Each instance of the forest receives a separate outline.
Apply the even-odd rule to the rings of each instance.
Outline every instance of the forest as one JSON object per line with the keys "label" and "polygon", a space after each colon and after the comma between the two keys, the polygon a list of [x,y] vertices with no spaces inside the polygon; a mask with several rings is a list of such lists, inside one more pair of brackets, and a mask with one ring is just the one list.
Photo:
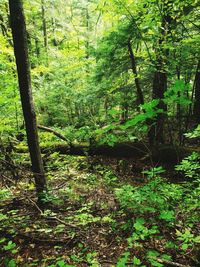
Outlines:
{"label": "forest", "polygon": [[174,267],[200,267],[200,2],[196,0],[13,0],[0,0],[0,266],[5,267],[88,267]]}

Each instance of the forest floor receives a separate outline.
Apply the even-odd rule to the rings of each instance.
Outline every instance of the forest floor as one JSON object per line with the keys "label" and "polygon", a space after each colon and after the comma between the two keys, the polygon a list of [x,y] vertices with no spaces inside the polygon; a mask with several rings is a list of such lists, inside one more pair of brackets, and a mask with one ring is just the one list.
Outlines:
{"label": "forest floor", "polygon": [[[157,168],[158,178],[151,184],[146,177],[151,176],[151,170],[145,174],[143,171],[152,168],[150,162],[100,157],[77,157],[60,155],[54,152],[45,162],[48,181],[49,193],[45,200],[44,208],[38,207],[35,196],[35,190],[32,177],[28,169],[21,165],[19,172],[20,179],[15,183],[8,170],[2,176],[2,184],[0,194],[0,266],[77,266],[115,266],[119,267],[128,266],[200,266],[199,244],[200,239],[198,215],[199,209],[194,205],[195,197],[192,199],[193,207],[190,203],[193,216],[192,220],[190,211],[185,212],[188,206],[176,209],[176,213],[170,209],[159,212],[159,208],[151,210],[153,205],[158,205],[160,193],[161,199],[165,199],[165,194],[170,194],[170,189],[177,196],[180,190],[179,183],[174,183],[164,180],[165,191],[155,191],[163,183],[161,175],[162,169]],[[175,173],[171,170],[164,176],[169,178]],[[152,198],[150,202],[146,203],[147,195]],[[161,200],[161,208],[165,207]],[[165,201],[171,201],[167,196]],[[130,203],[136,207],[130,208]],[[176,198],[173,194],[171,198]]]}

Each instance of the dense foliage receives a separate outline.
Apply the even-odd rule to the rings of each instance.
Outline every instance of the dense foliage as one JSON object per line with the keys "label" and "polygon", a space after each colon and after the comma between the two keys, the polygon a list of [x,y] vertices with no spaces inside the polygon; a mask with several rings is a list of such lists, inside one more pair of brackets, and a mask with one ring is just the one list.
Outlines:
{"label": "dense foliage", "polygon": [[[74,132],[78,129],[84,133],[88,127],[93,131],[108,124],[114,124],[116,127],[126,122],[132,127],[148,118],[148,129],[159,120],[164,121],[165,136],[157,141],[174,142],[183,142],[183,134],[190,127],[199,121],[198,112],[199,106],[194,104],[199,101],[199,84],[196,79],[199,74],[199,21],[198,3],[194,1],[139,1],[71,1],[67,3],[61,0],[53,1],[45,1],[24,1],[27,25],[33,88],[39,122],[48,126],[63,128],[64,133]],[[1,0],[1,99],[2,133],[8,130],[19,131],[23,124],[17,89],[11,34],[8,17],[8,1]],[[131,121],[139,114],[139,121]],[[157,128],[160,135],[164,134]],[[151,102],[152,98],[158,101]],[[133,131],[136,136],[138,131]],[[145,103],[145,107],[139,106]],[[144,109],[146,115],[142,114]],[[156,139],[156,135],[151,137]]]}

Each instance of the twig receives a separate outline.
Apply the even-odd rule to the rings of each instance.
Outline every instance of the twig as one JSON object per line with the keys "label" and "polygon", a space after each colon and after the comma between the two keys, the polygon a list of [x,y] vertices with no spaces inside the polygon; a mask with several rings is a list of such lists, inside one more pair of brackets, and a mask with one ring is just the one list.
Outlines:
{"label": "twig", "polygon": [[[38,244],[43,243],[47,243],[45,244],[50,245],[63,244],[68,245],[73,241],[74,244],[75,240],[75,236],[67,238],[62,240],[58,239],[40,239],[40,238],[29,235],[19,232],[18,232],[14,235],[21,239],[25,240],[27,242]],[[4,229],[4,231],[0,231],[0,235],[6,237],[13,238],[13,235],[9,233]]]}
{"label": "twig", "polygon": [[54,188],[51,189],[56,190],[63,188],[67,183],[67,181],[62,182],[61,184]]}
{"label": "twig", "polygon": [[[103,264],[105,263],[115,265],[117,264],[117,262],[108,260],[98,260],[97,258],[98,262],[98,263]],[[128,265],[132,265],[133,267],[133,262],[126,262],[126,267]],[[80,262],[88,265],[88,261],[84,260],[83,260]]]}
{"label": "twig", "polygon": [[65,142],[69,142],[69,140],[63,135],[53,129],[50,128],[45,126],[39,125],[37,126],[38,128],[39,129],[52,133],[56,136],[62,140],[67,141]]}
{"label": "twig", "polygon": [[29,201],[30,202],[33,204],[40,213],[42,216],[43,214],[43,212],[36,203],[36,202],[31,199],[31,198],[26,195],[26,197]]}
{"label": "twig", "polygon": [[[101,263],[106,263],[110,264],[115,265],[118,263],[113,261],[107,260],[99,260],[100,263],[103,264]],[[133,267],[133,261],[128,262],[130,261],[126,262],[126,267],[128,265],[132,265]]]}
{"label": "twig", "polygon": [[153,259],[161,263],[166,264],[173,266],[180,267],[193,267],[189,265],[184,265],[176,262],[168,261],[170,260],[165,260],[160,258],[154,257],[150,257],[148,258]]}
{"label": "twig", "polygon": [[61,223],[66,226],[68,226],[72,228],[74,228],[80,230],[80,227],[77,226],[69,223],[66,223],[66,222],[62,220],[57,217],[54,216],[52,217],[47,216],[49,217],[44,216],[48,219],[56,220],[56,221]]}

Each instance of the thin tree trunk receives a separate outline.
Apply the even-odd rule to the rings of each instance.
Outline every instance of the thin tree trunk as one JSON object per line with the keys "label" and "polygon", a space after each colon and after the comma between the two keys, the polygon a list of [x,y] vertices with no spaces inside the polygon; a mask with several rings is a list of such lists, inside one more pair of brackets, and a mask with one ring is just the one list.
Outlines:
{"label": "thin tree trunk", "polygon": [[127,121],[128,117],[129,106],[128,103],[128,96],[126,90],[123,95],[123,100],[121,106],[122,110],[123,110],[121,114],[120,123],[125,123]]}
{"label": "thin tree trunk", "polygon": [[58,46],[58,43],[56,37],[56,32],[55,34],[56,28],[56,24],[54,16],[52,19],[52,23],[53,37],[53,44],[54,46]]}
{"label": "thin tree trunk", "polygon": [[134,77],[137,93],[137,94],[139,101],[140,104],[144,104],[144,98],[143,93],[141,88],[140,83],[138,76],[136,65],[135,57],[132,49],[131,43],[129,40],[128,45],[129,54],[131,61],[132,71],[134,75],[135,79]]}
{"label": "thin tree trunk", "polygon": [[[177,115],[178,129],[179,141],[179,145],[182,145],[183,141],[183,136],[184,138],[183,134],[182,125],[182,111],[180,103],[178,103],[177,106]],[[177,66],[176,68],[177,74],[177,79],[180,80],[180,68],[182,68]],[[178,99],[180,99],[181,93],[179,90],[177,95]]]}
{"label": "thin tree trunk", "polygon": [[18,79],[23,113],[26,127],[26,131],[29,150],[31,159],[33,174],[34,174],[36,189],[38,195],[38,199],[41,200],[41,196],[46,190],[46,182],[41,154],[39,145],[37,127],[36,116],[34,108],[31,86],[30,68],[28,55],[27,38],[25,19],[23,11],[22,0],[9,0],[10,12],[11,26],[13,38],[15,55],[18,75]]}
{"label": "thin tree trunk", "polygon": [[193,112],[195,119],[196,123],[200,124],[200,59],[198,62],[197,69],[195,77],[194,86],[194,103]]}
{"label": "thin tree trunk", "polygon": [[88,7],[89,9],[88,4],[89,6],[89,1],[87,1],[86,10],[85,9],[86,13],[86,16],[85,14],[86,18],[85,17],[86,21],[86,39],[85,43],[86,55],[86,59],[90,58],[89,57],[89,50],[88,52],[89,48],[89,18],[90,20],[89,12]]}
{"label": "thin tree trunk", "polygon": [[[2,15],[0,15],[0,25],[2,33],[3,36],[6,37],[11,47],[12,45],[13,47],[13,44],[9,34],[8,31],[7,27],[10,27],[5,24],[7,23],[4,23],[4,19]],[[7,9],[6,10],[7,12]]]}
{"label": "thin tree trunk", "polygon": [[[36,22],[34,17],[31,22],[32,22],[34,28],[33,37],[35,44],[35,53],[37,57],[39,63],[40,53],[40,47],[39,43],[40,45],[39,39],[36,32],[37,27]],[[31,12],[35,12],[33,10],[33,6],[31,5],[31,1],[29,1],[29,5],[30,5]]]}
{"label": "thin tree trunk", "polygon": [[2,15],[0,15],[0,24],[2,32],[2,35],[8,37],[8,35],[6,27],[4,24],[4,21]]}
{"label": "thin tree trunk", "polygon": [[41,0],[41,4],[42,18],[42,22],[43,34],[44,46],[46,53],[47,63],[48,65],[48,39],[47,35],[46,20],[45,11],[44,0]]}

